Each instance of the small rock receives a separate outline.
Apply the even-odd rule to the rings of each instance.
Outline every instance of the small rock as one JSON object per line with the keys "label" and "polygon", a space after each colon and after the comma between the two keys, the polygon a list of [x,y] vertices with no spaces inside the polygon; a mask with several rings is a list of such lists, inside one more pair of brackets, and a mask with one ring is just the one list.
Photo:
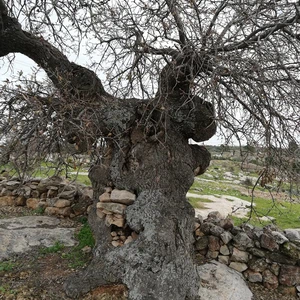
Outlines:
{"label": "small rock", "polygon": [[218,260],[220,263],[228,265],[229,261],[229,256],[219,255],[218,258]]}
{"label": "small rock", "polygon": [[126,205],[118,203],[110,203],[98,202],[97,204],[97,208],[104,209],[113,213],[122,214],[124,214],[127,207]]}
{"label": "small rock", "polygon": [[270,270],[266,269],[268,270],[263,271],[263,285],[268,289],[275,289],[277,288],[279,283],[278,282],[277,276],[273,274]]}
{"label": "small rock", "polygon": [[220,248],[220,252],[222,255],[226,255],[226,256],[230,254],[230,252],[227,246],[226,245],[222,245]]}
{"label": "small rock", "polygon": [[111,201],[110,196],[110,194],[106,192],[102,194],[99,196],[99,201],[102,202],[109,202]]}
{"label": "small rock", "polygon": [[35,209],[34,210],[38,208],[38,205],[40,201],[38,198],[28,198],[26,201],[26,206],[31,209]]}
{"label": "small rock", "polygon": [[246,270],[248,269],[248,267],[245,263],[237,262],[231,262],[229,265],[229,267],[241,273]]}
{"label": "small rock", "polygon": [[90,246],[86,246],[81,249],[82,252],[88,254],[86,253],[91,253],[92,250]]}
{"label": "small rock", "polygon": [[132,236],[130,236],[125,240],[124,244],[127,244],[133,241],[133,240]]}
{"label": "small rock", "polygon": [[279,246],[276,241],[274,236],[270,234],[263,233],[261,236],[260,240],[261,246],[262,247],[268,250],[273,252],[274,251],[279,250]]}
{"label": "small rock", "polygon": [[261,282],[263,281],[262,274],[258,272],[253,271],[248,269],[244,273],[245,279],[246,277],[248,281],[251,282],[255,283],[256,282]]}
{"label": "small rock", "polygon": [[240,250],[234,247],[233,250],[232,257],[231,255],[231,260],[237,262],[244,262],[244,263],[248,262],[249,258],[249,254],[247,252],[243,251]]}
{"label": "small rock", "polygon": [[54,206],[59,208],[63,208],[68,207],[71,205],[71,201],[70,200],[62,199],[58,199],[55,203],[55,205]]}
{"label": "small rock", "polygon": [[115,248],[116,247],[120,246],[120,243],[117,241],[112,241],[111,245],[112,244]]}
{"label": "small rock", "polygon": [[117,203],[128,205],[129,205],[133,204],[136,199],[136,195],[128,191],[124,190],[123,190],[113,189],[110,196],[111,201]]}
{"label": "small rock", "polygon": [[223,232],[220,236],[220,237],[224,243],[224,244],[228,244],[232,239],[233,237],[231,233],[227,231]]}
{"label": "small rock", "polygon": [[300,285],[300,267],[296,266],[282,265],[281,268],[279,276],[279,280],[280,284],[290,286]]}

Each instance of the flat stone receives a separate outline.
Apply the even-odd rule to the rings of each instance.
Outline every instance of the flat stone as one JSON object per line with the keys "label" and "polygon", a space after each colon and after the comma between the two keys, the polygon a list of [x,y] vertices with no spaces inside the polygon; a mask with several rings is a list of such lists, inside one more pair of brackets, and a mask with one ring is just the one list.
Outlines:
{"label": "flat stone", "polygon": [[227,231],[223,232],[220,236],[220,237],[224,243],[225,244],[227,244],[232,240],[233,236],[229,231]]}
{"label": "flat stone", "polygon": [[268,289],[277,289],[278,285],[279,285],[277,276],[273,274],[270,270],[268,270],[268,269],[264,271],[262,275],[263,275],[263,285]]}
{"label": "flat stone", "polygon": [[270,234],[265,234],[264,232],[261,236],[260,241],[261,247],[273,252],[279,249],[279,245],[277,243],[274,236]]}
{"label": "flat stone", "polygon": [[233,250],[233,252],[231,258],[232,261],[239,262],[247,263],[249,259],[249,254],[247,252],[243,251],[240,250],[234,247]]}
{"label": "flat stone", "polygon": [[71,201],[70,200],[62,199],[58,199],[55,203],[55,205],[54,206],[58,208],[62,208],[69,207],[71,205]]}
{"label": "flat stone", "polygon": [[280,284],[290,286],[294,286],[300,285],[300,267],[296,266],[282,265],[281,268],[279,276],[279,280]]}
{"label": "flat stone", "polygon": [[124,190],[123,190],[113,189],[110,196],[111,201],[117,203],[128,205],[129,205],[133,204],[136,198],[136,195],[128,191]]}
{"label": "flat stone", "polygon": [[67,246],[73,246],[77,243],[74,238],[75,228],[47,228],[50,226],[57,226],[60,222],[58,219],[45,216],[25,216],[27,217],[12,218],[0,220],[0,260],[7,259],[12,255],[18,253],[23,253],[31,250],[32,247],[48,247],[53,246],[56,242],[60,242]]}
{"label": "flat stone", "polygon": [[99,196],[99,201],[102,202],[111,202],[110,194],[106,192],[104,193]]}
{"label": "flat stone", "polygon": [[202,265],[197,268],[201,279],[200,284],[199,292],[199,296],[201,300],[242,300],[251,300],[253,296],[252,293],[246,284],[241,274],[229,268],[225,265],[215,261]]}
{"label": "flat stone", "polygon": [[229,255],[230,253],[230,252],[227,246],[226,245],[222,245],[220,248],[220,253],[223,255]]}
{"label": "flat stone", "polygon": [[278,244],[282,244],[286,242],[288,242],[288,238],[284,235],[281,233],[276,231],[272,231],[271,233],[273,236],[275,240]]}
{"label": "flat stone", "polygon": [[238,232],[236,236],[235,235],[233,239],[234,241],[234,246],[240,250],[245,250],[254,246],[254,245],[253,241],[249,238],[247,234],[243,232]]}
{"label": "flat stone", "polygon": [[66,190],[68,191],[63,191],[57,195],[59,196],[57,197],[64,199],[69,199],[73,198],[76,194],[77,191],[75,190]]}
{"label": "flat stone", "polygon": [[248,268],[247,264],[239,262],[231,262],[229,265],[229,267],[239,272],[242,272],[248,269]]}
{"label": "flat stone", "polygon": [[118,203],[110,203],[98,202],[97,204],[97,208],[104,209],[111,212],[120,214],[124,214],[127,207],[126,205]]}
{"label": "flat stone", "polygon": [[260,272],[256,272],[248,269],[244,273],[245,278],[250,282],[256,283],[257,282],[261,282],[263,281],[262,274]]}
{"label": "flat stone", "polygon": [[208,238],[207,236],[203,236],[203,237],[198,238],[196,242],[195,243],[195,249],[198,250],[203,250],[207,248],[208,246]]}
{"label": "flat stone", "polygon": [[39,205],[40,199],[38,198],[28,198],[26,201],[26,206],[31,209],[37,209],[38,207],[38,203]]}
{"label": "flat stone", "polygon": [[3,206],[10,206],[14,205],[14,201],[15,197],[13,196],[1,196],[0,199],[0,207]]}
{"label": "flat stone", "polygon": [[228,265],[229,261],[229,256],[221,255],[220,255],[218,256],[218,260],[220,263]]}

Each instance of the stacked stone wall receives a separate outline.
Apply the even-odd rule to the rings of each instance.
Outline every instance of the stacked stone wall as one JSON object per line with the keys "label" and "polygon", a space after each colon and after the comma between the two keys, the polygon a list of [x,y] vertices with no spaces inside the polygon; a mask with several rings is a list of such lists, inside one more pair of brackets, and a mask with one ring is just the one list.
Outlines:
{"label": "stacked stone wall", "polygon": [[250,282],[260,283],[269,289],[281,289],[284,293],[294,295],[300,297],[300,229],[289,229],[282,231],[274,226],[267,226],[263,228],[258,228],[248,224],[238,227],[234,226],[231,219],[222,219],[221,215],[217,212],[213,212],[209,214],[207,219],[203,220],[200,216],[196,218],[195,227],[195,248],[198,258],[204,261],[212,259],[216,260],[243,274],[246,280]]}

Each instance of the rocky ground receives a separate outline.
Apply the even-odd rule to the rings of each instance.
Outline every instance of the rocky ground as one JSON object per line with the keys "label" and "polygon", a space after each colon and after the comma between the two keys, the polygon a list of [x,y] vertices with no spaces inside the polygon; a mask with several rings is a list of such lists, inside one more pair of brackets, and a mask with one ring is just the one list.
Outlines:
{"label": "rocky ground", "polygon": [[[59,300],[68,299],[64,293],[63,285],[67,278],[71,275],[81,271],[84,267],[84,265],[77,266],[68,259],[68,254],[72,251],[72,247],[65,247],[55,252],[49,253],[40,250],[42,248],[34,248],[29,252],[11,256],[7,261],[7,264],[0,263],[0,299],[9,300],[36,300],[40,299]],[[113,286],[98,288],[81,299],[85,300],[121,300],[126,299],[127,292],[123,285]],[[289,290],[281,291],[270,291],[257,284],[251,284],[250,287],[256,300],[289,300],[296,299],[295,296],[288,295]],[[32,215],[32,211],[25,208],[17,207],[2,207],[0,210],[0,218],[5,218],[28,215]],[[75,228],[77,232],[81,229],[82,223],[78,220],[71,220],[66,218],[61,220],[60,225],[62,227]],[[87,265],[92,255],[90,249],[82,249],[85,263]]]}

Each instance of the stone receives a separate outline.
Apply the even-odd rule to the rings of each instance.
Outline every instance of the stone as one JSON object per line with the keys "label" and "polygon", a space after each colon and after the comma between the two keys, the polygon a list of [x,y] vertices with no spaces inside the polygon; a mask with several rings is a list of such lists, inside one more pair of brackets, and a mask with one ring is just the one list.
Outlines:
{"label": "stone", "polygon": [[112,241],[113,242],[111,244],[115,247],[121,246],[120,245],[119,241]]}
{"label": "stone", "polygon": [[216,222],[220,222],[221,218],[222,220],[222,214],[221,216],[220,212],[217,211],[213,211],[209,213],[207,219],[211,220],[209,221],[214,223]]}
{"label": "stone", "polygon": [[233,236],[229,231],[227,231],[223,232],[220,236],[220,237],[224,243],[225,244],[227,244],[232,240]]}
{"label": "stone", "polygon": [[106,215],[107,214],[104,214],[102,210],[98,209],[96,209],[96,213],[99,218],[103,219]]}
{"label": "stone", "polygon": [[50,215],[58,215],[59,209],[60,208],[52,207],[46,207],[45,212],[45,214]]}
{"label": "stone", "polygon": [[210,229],[213,225],[214,227],[214,224],[209,222],[204,222],[201,227],[201,231],[205,234],[210,234]]}
{"label": "stone", "polygon": [[279,280],[280,284],[288,286],[291,286],[300,285],[300,267],[297,266],[283,265],[282,264],[279,276]]}
{"label": "stone", "polygon": [[110,194],[106,192],[102,194],[99,196],[99,201],[102,202],[109,202],[111,201],[110,196]]}
{"label": "stone", "polygon": [[50,206],[55,206],[55,204],[58,200],[60,198],[57,197],[53,197],[55,198],[47,198],[46,201],[49,207]]}
{"label": "stone", "polygon": [[297,291],[296,287],[292,286],[292,287],[283,286],[279,286],[279,290],[281,294],[291,296],[296,298],[297,294]]}
{"label": "stone", "polygon": [[14,205],[14,201],[15,197],[13,196],[1,196],[0,199],[0,207],[5,206],[10,206]]}
{"label": "stone", "polygon": [[266,269],[262,274],[263,278],[263,285],[268,289],[277,289],[279,282],[278,284],[278,279],[276,275],[273,274],[270,270]]}
{"label": "stone", "polygon": [[208,238],[208,248],[209,250],[214,252],[215,251],[219,251],[220,249],[220,239],[217,237],[210,235]]}
{"label": "stone", "polygon": [[290,258],[283,254],[274,252],[267,256],[273,261],[281,264],[295,265],[296,263],[296,261]]}
{"label": "stone", "polygon": [[294,241],[300,241],[300,229],[286,229],[284,232],[286,237],[291,241],[293,242]]}
{"label": "stone", "polygon": [[[198,271],[201,281],[200,280],[199,296],[201,300],[241,300],[251,300],[253,296],[252,293],[246,284],[243,278],[239,273],[234,270],[229,268],[225,265],[215,261],[208,263],[197,267]],[[243,295],[243,298],[240,296]]]}
{"label": "stone", "polygon": [[75,190],[65,190],[58,194],[58,197],[64,199],[70,199],[74,198],[74,195],[75,197],[77,191]]}
{"label": "stone", "polygon": [[65,207],[63,208],[58,208],[57,214],[65,217],[71,216],[70,215],[72,211],[71,207]]}
{"label": "stone", "polygon": [[18,206],[25,206],[26,204],[26,198],[23,196],[19,196],[15,198],[15,205]]}
{"label": "stone", "polygon": [[220,237],[221,235],[224,231],[225,230],[221,227],[216,225],[212,225],[214,226],[211,226],[210,231],[211,234],[217,237]]}
{"label": "stone", "polygon": [[125,245],[133,241],[133,240],[132,236],[128,236],[124,243],[124,245]]}
{"label": "stone", "polygon": [[227,246],[226,245],[222,245],[220,248],[220,253],[223,255],[229,255],[230,253],[230,252]]}
{"label": "stone", "polygon": [[123,218],[124,219],[115,218],[114,215],[106,215],[105,222],[106,226],[115,225],[119,227],[123,227],[125,224],[125,219]]}
{"label": "stone", "polygon": [[272,231],[271,233],[273,236],[275,240],[278,244],[282,244],[289,241],[288,238],[281,233],[277,231]]}
{"label": "stone", "polygon": [[229,265],[229,267],[241,273],[246,270],[248,269],[248,268],[247,264],[239,262],[231,262]]}
{"label": "stone", "polygon": [[111,212],[120,214],[124,214],[127,207],[126,205],[118,203],[108,203],[98,202],[97,204],[97,208],[104,209]]}
{"label": "stone", "polygon": [[40,201],[40,199],[36,198],[28,198],[26,201],[26,206],[31,209],[35,209],[34,210],[38,208],[38,205]]}
{"label": "stone", "polygon": [[46,179],[42,179],[35,188],[41,192],[47,192],[48,188],[49,187],[53,186],[57,186],[61,184],[63,180],[61,177],[57,176],[53,176],[51,177]]}
{"label": "stone", "polygon": [[220,263],[228,265],[229,261],[229,256],[219,255],[218,258],[218,260]]}
{"label": "stone", "polygon": [[258,282],[262,282],[263,281],[262,274],[258,272],[253,271],[248,269],[244,273],[245,278],[250,282],[254,283]]}
{"label": "stone", "polygon": [[279,275],[280,269],[280,265],[277,263],[272,263],[271,266],[269,266],[270,271],[277,276]]}
{"label": "stone", "polygon": [[6,188],[10,190],[14,190],[19,187],[21,183],[18,181],[10,181],[6,182]]}
{"label": "stone", "polygon": [[261,247],[273,252],[279,250],[279,246],[276,241],[274,236],[270,234],[263,233],[261,236],[260,241]]}
{"label": "stone", "polygon": [[58,194],[57,190],[51,189],[49,189],[47,193],[47,198],[52,198],[57,197]]}
{"label": "stone", "polygon": [[240,250],[242,250],[243,251],[248,249],[249,248],[254,246],[254,242],[249,238],[247,234],[243,232],[239,232],[236,236],[235,235],[233,239],[234,241],[234,246]]}
{"label": "stone", "polygon": [[198,250],[203,250],[207,248],[208,246],[208,237],[206,236],[201,236],[203,237],[198,238],[195,243],[195,249]]}
{"label": "stone", "polygon": [[136,195],[128,191],[124,190],[113,189],[110,196],[112,202],[128,205],[129,205],[133,204],[136,199]]}
{"label": "stone", "polygon": [[243,251],[240,250],[234,247],[233,250],[231,258],[231,261],[238,262],[242,262],[247,263],[249,259],[249,254],[247,252]]}
{"label": "stone", "polygon": [[258,257],[262,258],[266,257],[266,255],[264,251],[260,249],[254,247],[252,248],[248,248],[247,251],[253,255]]}
{"label": "stone", "polygon": [[221,227],[226,230],[230,230],[232,229],[234,225],[233,220],[229,218],[224,218],[226,219],[221,219],[220,224]]}
{"label": "stone", "polygon": [[42,201],[42,199],[38,204],[38,208],[44,208],[48,207],[48,205],[46,201]]}
{"label": "stone", "polygon": [[106,187],[104,188],[105,192],[110,193],[112,192],[112,187]]}
{"label": "stone", "polygon": [[62,228],[56,227],[59,225],[60,221],[56,218],[44,216],[27,216],[23,217],[19,217],[0,220],[0,260],[9,258],[11,255],[30,251],[34,247],[48,247],[53,246],[56,242],[60,242],[67,246],[73,246],[77,243],[74,238],[75,230],[74,228]]}
{"label": "stone", "polygon": [[206,254],[206,257],[212,259],[216,259],[218,257],[219,253],[218,251],[212,251],[208,250]]}
{"label": "stone", "polygon": [[300,247],[291,242],[287,242],[283,244],[281,248],[281,253],[282,253],[291,258],[295,260],[300,260]]}
{"label": "stone", "polygon": [[55,202],[54,206],[58,208],[63,208],[71,206],[71,201],[69,200],[63,199],[59,199]]}
{"label": "stone", "polygon": [[254,271],[259,272],[263,272],[268,266],[268,265],[265,259],[263,258],[256,259],[254,258],[250,260],[248,264],[249,268]]}

